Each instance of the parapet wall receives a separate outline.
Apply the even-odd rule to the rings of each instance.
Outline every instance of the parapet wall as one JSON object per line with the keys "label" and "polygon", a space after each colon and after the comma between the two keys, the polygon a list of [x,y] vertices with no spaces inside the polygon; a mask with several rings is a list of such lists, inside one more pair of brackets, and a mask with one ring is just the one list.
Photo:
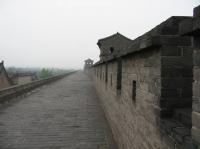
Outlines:
{"label": "parapet wall", "polygon": [[[156,102],[161,91],[155,89],[160,87],[160,73],[161,75],[159,62],[160,64],[159,58],[157,60],[157,56],[159,57],[160,52],[156,50],[154,51],[148,52],[143,55],[143,59],[139,54],[133,57],[128,58],[122,61],[122,71],[121,90],[117,77],[117,70],[119,65],[117,61],[113,61],[106,64],[99,65],[99,66],[94,68],[93,77],[95,84],[97,90],[101,99],[103,107],[105,111],[107,119],[110,123],[115,138],[119,145],[119,149],[143,149],[149,143],[152,148],[155,148],[158,144],[156,143],[159,137],[159,132],[156,128],[159,108]],[[159,146],[165,145],[164,142],[159,142]],[[132,94],[133,90],[137,90],[135,95]],[[133,88],[133,85],[136,83],[137,88]],[[156,81],[155,84],[151,82]],[[150,87],[153,90],[149,90]],[[148,76],[151,74],[151,77]]]}
{"label": "parapet wall", "polygon": [[[89,70],[94,82],[96,89],[98,93],[107,118],[110,124],[115,139],[118,144],[120,149],[181,149],[196,149],[200,147],[200,124],[200,98],[200,58],[199,49],[200,49],[199,27],[194,20],[199,20],[194,17],[172,17],[142,36],[132,41],[129,47],[116,56],[112,56],[112,54],[105,59],[99,61]],[[196,7],[194,16],[198,16],[198,12]]]}
{"label": "parapet wall", "polygon": [[193,17],[191,21],[184,21],[181,25],[181,35],[188,36],[192,37],[193,49],[193,103],[192,110],[193,108],[192,117],[192,134],[194,142],[195,142],[198,144],[200,144],[200,6],[199,6],[194,9],[194,13]]}
{"label": "parapet wall", "polygon": [[21,95],[34,89],[45,84],[50,83],[54,81],[58,80],[66,76],[71,74],[72,73],[74,72],[70,72],[70,73],[54,76],[49,78],[35,81],[21,85],[18,85],[11,87],[0,90],[0,103],[2,103],[6,102],[10,100],[14,97]]}

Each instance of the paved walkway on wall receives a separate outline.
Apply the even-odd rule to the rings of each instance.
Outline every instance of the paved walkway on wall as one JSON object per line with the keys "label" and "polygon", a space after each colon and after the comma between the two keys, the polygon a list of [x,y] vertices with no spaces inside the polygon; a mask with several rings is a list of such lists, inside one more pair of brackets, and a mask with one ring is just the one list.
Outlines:
{"label": "paved walkway on wall", "polygon": [[69,76],[68,76],[63,79],[48,85],[41,87],[22,97],[18,97],[12,102],[0,107],[0,149],[116,149],[111,136],[110,129],[109,129],[102,110],[99,104],[97,96],[90,80],[83,72],[78,72]]}

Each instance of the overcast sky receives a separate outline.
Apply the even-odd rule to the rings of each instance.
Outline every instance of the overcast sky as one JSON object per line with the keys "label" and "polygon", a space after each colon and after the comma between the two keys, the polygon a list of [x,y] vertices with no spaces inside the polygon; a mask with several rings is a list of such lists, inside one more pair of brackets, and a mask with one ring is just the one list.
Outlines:
{"label": "overcast sky", "polygon": [[188,16],[192,15],[193,8],[200,5],[200,0],[0,0],[0,60],[4,60],[6,66],[29,67],[46,67],[69,68],[82,68],[84,59],[89,58],[93,59],[97,61],[99,57],[99,50],[96,44],[98,39],[103,38],[112,34],[119,32],[129,38],[133,39],[151,29],[173,15],[178,16]]}

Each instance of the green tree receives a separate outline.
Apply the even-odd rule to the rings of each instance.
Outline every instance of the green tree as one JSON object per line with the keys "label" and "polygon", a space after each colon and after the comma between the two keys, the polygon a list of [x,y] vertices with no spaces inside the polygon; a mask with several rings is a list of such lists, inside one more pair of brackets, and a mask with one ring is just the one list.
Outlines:
{"label": "green tree", "polygon": [[53,74],[52,70],[43,68],[40,72],[39,75],[40,78],[43,79],[53,76]]}

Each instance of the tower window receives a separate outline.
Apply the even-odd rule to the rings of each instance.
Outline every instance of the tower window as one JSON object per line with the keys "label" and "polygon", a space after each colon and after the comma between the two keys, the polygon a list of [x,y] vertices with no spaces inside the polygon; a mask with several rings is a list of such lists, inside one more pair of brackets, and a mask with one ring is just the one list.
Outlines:
{"label": "tower window", "polygon": [[110,47],[110,53],[112,54],[114,52],[114,48],[112,47]]}

